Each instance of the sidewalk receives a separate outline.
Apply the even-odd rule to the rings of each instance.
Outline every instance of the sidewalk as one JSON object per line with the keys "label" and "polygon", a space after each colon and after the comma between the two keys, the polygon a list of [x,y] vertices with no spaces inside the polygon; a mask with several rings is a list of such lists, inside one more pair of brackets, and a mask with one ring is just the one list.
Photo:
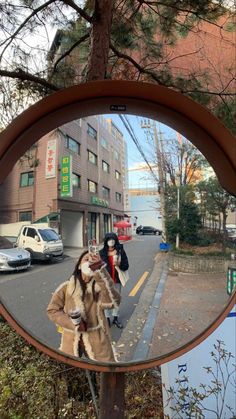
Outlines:
{"label": "sidewalk", "polygon": [[[135,361],[149,359],[157,357],[175,350],[190,341],[206,328],[216,317],[221,312],[229,297],[226,292],[226,273],[213,273],[191,274],[169,271],[168,268],[168,253],[161,252],[157,254],[156,261],[154,268],[143,290],[138,303],[126,326],[117,342],[113,342],[115,349],[118,361],[123,362]],[[65,248],[65,255],[77,259],[86,248]]]}
{"label": "sidewalk", "polygon": [[229,297],[226,292],[226,274],[221,273],[187,274],[168,271],[168,254],[164,253],[160,253],[157,257],[156,263],[153,271],[149,278],[140,298],[139,302],[119,340],[115,345],[117,353],[117,357],[120,362],[129,361],[135,361],[149,359],[157,357],[175,350],[191,340],[202,332],[216,317],[221,312]]}
{"label": "sidewalk", "polygon": [[83,252],[84,251],[88,249],[84,247],[79,248],[69,247],[65,247],[64,250],[64,257],[69,257],[74,258],[78,260],[78,259]]}

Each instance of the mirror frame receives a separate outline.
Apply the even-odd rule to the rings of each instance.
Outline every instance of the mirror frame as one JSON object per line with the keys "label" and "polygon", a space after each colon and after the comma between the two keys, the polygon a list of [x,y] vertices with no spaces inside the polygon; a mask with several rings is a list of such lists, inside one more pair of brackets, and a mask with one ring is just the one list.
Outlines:
{"label": "mirror frame", "polygon": [[[160,121],[178,131],[195,145],[207,159],[214,169],[223,188],[236,197],[236,141],[233,136],[215,116],[202,106],[180,93],[165,87],[147,83],[105,80],[85,83],[56,92],[39,101],[21,114],[0,134],[0,184],[5,179],[18,159],[26,150],[44,135],[55,128],[74,119],[91,115],[119,113],[134,114]],[[80,368],[104,372],[122,372],[146,369],[165,363],[191,350],[209,336],[221,323],[236,303],[236,289],[224,309],[214,321],[200,335],[176,350],[156,358],[139,361],[112,363],[95,363],[89,360],[82,361],[51,348],[43,343],[25,329],[10,313],[4,303],[0,303],[0,313],[15,330],[19,334],[39,350],[58,361]]]}

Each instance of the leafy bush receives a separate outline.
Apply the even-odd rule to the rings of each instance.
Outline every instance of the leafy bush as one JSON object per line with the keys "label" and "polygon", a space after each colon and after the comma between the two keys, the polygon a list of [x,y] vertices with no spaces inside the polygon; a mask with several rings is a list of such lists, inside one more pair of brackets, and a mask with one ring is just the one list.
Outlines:
{"label": "leafy bush", "polygon": [[177,254],[184,255],[194,256],[194,252],[190,250],[187,250],[174,248],[173,251],[173,253]]}
{"label": "leafy bush", "polygon": [[[7,324],[0,322],[0,338],[1,342],[0,353],[0,388],[2,389],[0,393],[0,415],[1,419],[27,419],[38,418],[42,419],[67,418],[95,418],[94,410],[91,400],[90,392],[84,371],[76,368],[71,368],[61,363],[56,362],[45,355],[40,353],[30,346],[20,337],[13,332]],[[73,392],[72,385],[72,381],[75,387]],[[83,415],[78,417],[80,411]]]}
{"label": "leafy bush", "polygon": [[223,259],[227,259],[227,260],[231,258],[231,257],[230,253],[226,252],[216,251],[208,251],[210,252],[201,253],[200,255],[203,257],[214,257]]}
{"label": "leafy bush", "polygon": [[[67,366],[51,359],[30,346],[9,327],[0,316],[0,419],[96,419],[95,410],[84,370]],[[126,374],[126,385],[125,392],[127,417],[137,419],[152,418],[159,419],[163,418],[162,403],[162,391],[161,384],[154,375],[155,369],[136,373]],[[99,378],[96,374],[97,381],[99,384]]]}

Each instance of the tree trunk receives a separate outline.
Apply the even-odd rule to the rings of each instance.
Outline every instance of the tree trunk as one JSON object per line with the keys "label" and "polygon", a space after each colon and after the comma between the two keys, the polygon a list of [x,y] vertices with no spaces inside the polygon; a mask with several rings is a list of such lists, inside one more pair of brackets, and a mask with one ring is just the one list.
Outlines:
{"label": "tree trunk", "polygon": [[93,17],[91,36],[90,50],[90,54],[88,60],[88,66],[87,70],[86,81],[97,80],[101,80],[106,78],[107,65],[108,61],[110,38],[113,10],[113,0],[95,0],[95,9]]}

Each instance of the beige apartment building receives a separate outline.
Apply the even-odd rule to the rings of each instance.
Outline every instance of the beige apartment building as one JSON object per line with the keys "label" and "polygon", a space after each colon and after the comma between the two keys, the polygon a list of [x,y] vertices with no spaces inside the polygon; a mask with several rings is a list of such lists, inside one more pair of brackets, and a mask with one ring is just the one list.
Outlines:
{"label": "beige apartment building", "polygon": [[12,171],[0,188],[0,224],[12,223],[19,221],[27,221],[34,222],[42,219],[58,229],[61,235],[65,246],[79,247],[86,246],[89,239],[96,238],[98,242],[102,242],[105,232],[112,231],[114,222],[124,218],[124,190],[126,186],[127,172],[127,149],[123,135],[111,120],[100,116],[92,116],[76,120],[59,127],[42,138],[16,163]]}

